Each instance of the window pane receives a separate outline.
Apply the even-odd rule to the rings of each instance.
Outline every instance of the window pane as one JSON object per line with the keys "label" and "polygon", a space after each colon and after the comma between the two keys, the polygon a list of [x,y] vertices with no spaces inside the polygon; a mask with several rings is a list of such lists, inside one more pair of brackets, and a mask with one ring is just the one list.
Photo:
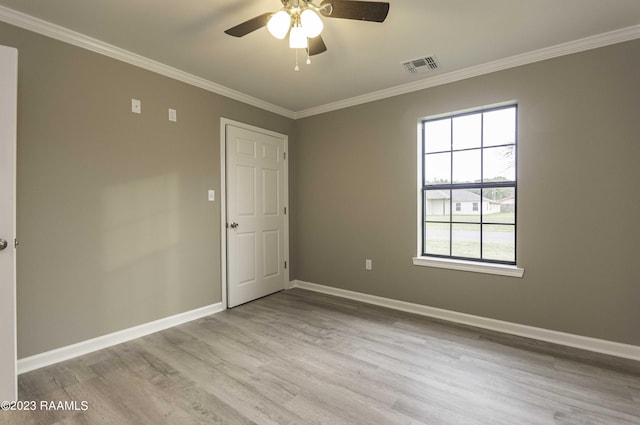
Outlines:
{"label": "window pane", "polygon": [[425,153],[434,152],[449,151],[451,148],[451,121],[448,117],[447,119],[425,122],[424,126],[425,132]]}
{"label": "window pane", "polygon": [[481,178],[481,150],[479,149],[466,151],[453,152],[453,183],[462,183],[479,182]]}
{"label": "window pane", "polygon": [[[481,201],[480,193],[480,189],[461,189],[457,190],[452,190],[452,200],[456,207],[451,221],[456,221],[478,223],[480,222],[480,214],[478,206]],[[458,204],[460,204],[460,208],[458,211]],[[475,211],[474,208],[474,203],[475,205]]]}
{"label": "window pane", "polygon": [[452,145],[454,150],[462,149],[475,148],[481,147],[481,114],[466,115],[454,118],[453,121],[453,133],[452,131],[453,140]]}
{"label": "window pane", "polygon": [[454,256],[472,258],[480,258],[480,224],[452,224],[452,255]]}
{"label": "window pane", "polygon": [[[423,121],[424,148],[423,235],[424,254],[475,260],[500,261],[515,264],[515,244],[517,107],[509,107]],[[494,183],[504,187],[489,187]]]}
{"label": "window pane", "polygon": [[483,257],[487,259],[513,262],[515,259],[515,226],[511,225],[483,225]]}
{"label": "window pane", "polygon": [[485,113],[483,117],[483,146],[492,146],[508,144],[515,144],[516,137],[516,107],[501,109]]}
{"label": "window pane", "polygon": [[425,197],[424,202],[424,217],[425,221],[443,221],[450,222],[450,210],[451,206],[450,199],[450,190],[427,190],[423,192]]}
{"label": "window pane", "polygon": [[484,149],[483,154],[483,182],[502,181],[515,181],[515,146],[508,146],[506,147],[500,147]]}
{"label": "window pane", "polygon": [[515,223],[515,188],[511,187],[512,188],[490,188],[483,191],[484,198],[483,201],[483,223]]}
{"label": "window pane", "polygon": [[450,183],[451,173],[451,153],[440,153],[438,154],[429,154],[425,155],[425,184],[429,184]]}
{"label": "window pane", "polygon": [[449,223],[425,223],[425,238],[424,236],[425,245],[424,249],[426,254],[433,254],[450,256],[450,236]]}

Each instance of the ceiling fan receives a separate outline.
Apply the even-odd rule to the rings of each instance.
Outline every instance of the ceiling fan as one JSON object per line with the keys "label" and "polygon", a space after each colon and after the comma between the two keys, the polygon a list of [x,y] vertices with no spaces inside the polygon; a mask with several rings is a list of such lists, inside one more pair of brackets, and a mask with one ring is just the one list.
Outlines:
{"label": "ceiling fan", "polygon": [[[281,0],[283,8],[276,12],[268,12],[255,17],[226,30],[226,34],[236,37],[242,37],[265,26],[273,36],[279,39],[284,39],[289,33],[289,44],[291,48],[297,49],[302,48],[307,50],[307,63],[310,63],[309,56],[316,55],[328,50],[320,34],[323,28],[322,17],[358,20],[381,23],[386,19],[389,9],[389,3],[385,2],[346,0],[322,0],[318,5],[311,0]],[[299,68],[296,63],[295,71]]]}

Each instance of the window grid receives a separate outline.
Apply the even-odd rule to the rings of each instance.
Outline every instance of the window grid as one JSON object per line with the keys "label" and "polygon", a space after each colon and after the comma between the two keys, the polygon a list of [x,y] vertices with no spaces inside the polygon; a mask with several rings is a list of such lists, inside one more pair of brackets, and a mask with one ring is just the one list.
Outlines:
{"label": "window grid", "polygon": [[[422,121],[422,208],[422,255],[427,256],[514,265],[516,264],[517,230],[517,137],[518,132],[517,111],[517,104],[500,107],[478,110],[461,114],[456,114]],[[514,130],[514,143],[485,146],[484,133],[484,118],[485,114],[493,111],[514,108],[515,117]],[[514,191],[513,223],[494,222],[485,222],[483,207],[485,189],[508,188]],[[507,261],[485,258],[484,253],[484,227],[493,225],[513,227],[513,261]],[[486,149],[496,148],[513,147],[513,159],[515,180],[484,182],[484,155]],[[454,133],[453,119],[460,117],[475,114],[480,114],[480,146],[476,147],[457,149],[453,149]],[[480,229],[479,233],[480,241],[480,258],[453,255],[454,240],[453,235],[453,228],[455,224],[477,224]],[[454,152],[474,151],[472,150],[480,150],[480,181],[471,183],[453,183],[454,161]],[[454,206],[453,191],[460,189],[471,189],[480,190],[479,211],[479,222],[461,221],[453,219]],[[450,150],[426,152],[426,123],[447,119],[451,122],[449,134],[449,142]],[[426,253],[426,223],[447,223],[449,228],[449,255]],[[431,184],[426,184],[426,169],[425,164],[427,155],[443,154],[450,152],[449,183]],[[449,221],[430,220],[426,218],[426,190],[441,190],[449,192]],[[455,211],[459,211],[456,204]]]}

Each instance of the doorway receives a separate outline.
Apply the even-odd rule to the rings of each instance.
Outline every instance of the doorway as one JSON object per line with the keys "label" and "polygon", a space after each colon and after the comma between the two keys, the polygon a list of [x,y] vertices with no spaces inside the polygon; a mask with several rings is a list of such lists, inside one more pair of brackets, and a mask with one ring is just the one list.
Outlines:
{"label": "doorway", "polygon": [[222,194],[221,198],[222,234],[223,301],[230,308],[284,289],[289,279],[288,252],[288,167],[287,156],[288,136],[222,118],[221,125],[222,138],[221,149],[222,175]]}

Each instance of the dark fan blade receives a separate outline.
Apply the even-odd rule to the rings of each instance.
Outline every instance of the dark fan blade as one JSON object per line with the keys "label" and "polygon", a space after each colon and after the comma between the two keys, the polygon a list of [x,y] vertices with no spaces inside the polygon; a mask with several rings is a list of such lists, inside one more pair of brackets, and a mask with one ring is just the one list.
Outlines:
{"label": "dark fan blade", "polygon": [[309,41],[308,54],[311,56],[319,54],[325,52],[327,49],[325,44],[320,34],[318,36],[314,38],[310,38]]}
{"label": "dark fan blade", "polygon": [[246,35],[267,25],[269,18],[274,14],[270,12],[258,16],[244,22],[225,31],[224,32],[229,35],[236,37],[241,37]]}
{"label": "dark fan blade", "polygon": [[328,17],[368,21],[375,22],[382,22],[386,19],[389,9],[389,3],[385,2],[359,1],[347,0],[323,0],[320,6],[330,4],[332,7],[331,13],[324,15]]}

